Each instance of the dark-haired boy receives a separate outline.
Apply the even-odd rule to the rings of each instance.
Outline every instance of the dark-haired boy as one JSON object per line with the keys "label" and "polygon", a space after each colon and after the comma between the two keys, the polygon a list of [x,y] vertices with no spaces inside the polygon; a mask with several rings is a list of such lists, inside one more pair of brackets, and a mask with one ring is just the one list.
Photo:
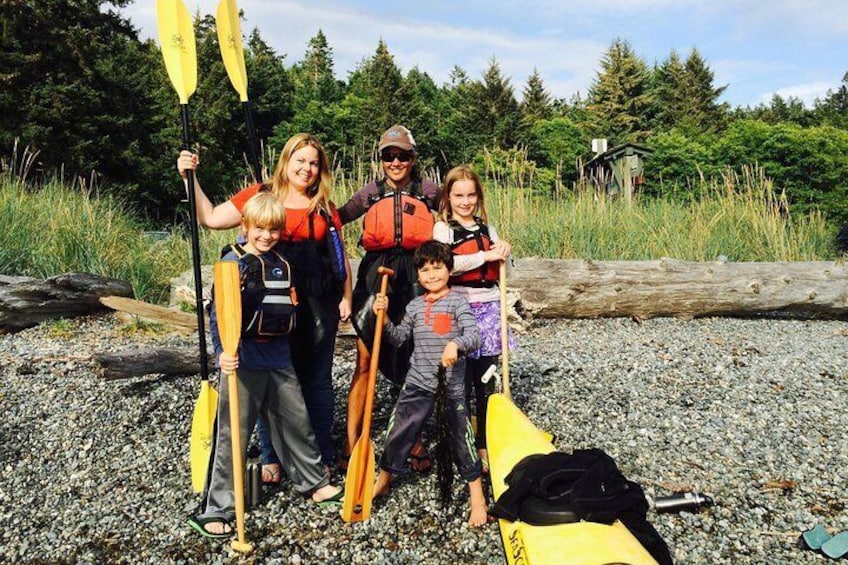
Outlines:
{"label": "dark-haired boy", "polygon": [[[413,263],[417,271],[419,284],[426,290],[425,294],[412,300],[407,306],[402,320],[397,326],[388,319],[384,330],[388,339],[397,347],[412,337],[414,344],[411,365],[391,418],[385,446],[380,462],[381,470],[374,488],[375,495],[388,494],[393,475],[403,474],[409,471],[407,460],[410,451],[424,423],[433,410],[438,383],[436,375],[440,364],[446,367],[448,418],[452,454],[460,474],[468,482],[471,508],[468,522],[470,526],[481,526],[487,522],[487,508],[480,478],[482,466],[474,444],[474,436],[465,402],[465,359],[460,355],[479,347],[480,337],[478,325],[466,299],[450,291],[448,280],[453,264],[453,255],[449,246],[433,239],[422,244],[413,254]],[[376,298],[373,308],[375,312],[388,308],[388,297],[380,295]]]}

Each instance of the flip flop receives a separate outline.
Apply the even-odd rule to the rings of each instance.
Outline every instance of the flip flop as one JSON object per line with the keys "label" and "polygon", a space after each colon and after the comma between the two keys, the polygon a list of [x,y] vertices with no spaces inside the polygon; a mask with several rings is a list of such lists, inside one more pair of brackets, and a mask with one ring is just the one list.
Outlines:
{"label": "flip flop", "polygon": [[805,531],[801,534],[801,540],[806,548],[816,551],[820,550],[823,544],[831,538],[830,534],[826,530],[820,523],[812,529]]}
{"label": "flip flop", "polygon": [[415,471],[422,474],[428,474],[432,467],[432,462],[430,457],[426,453],[422,455],[418,455],[410,454],[409,459],[410,467]]}
{"label": "flip flop", "polygon": [[824,542],[821,546],[821,551],[830,558],[838,559],[848,554],[848,530],[837,534]]}
{"label": "flip flop", "polygon": [[281,464],[278,463],[262,464],[262,484],[268,486],[279,486],[281,482]]}
{"label": "flip flop", "polygon": [[[227,539],[233,536],[234,531],[229,521],[219,517],[206,517],[208,518],[193,517],[188,520],[189,525],[203,536],[212,539]],[[219,533],[213,533],[206,529],[207,524],[217,523],[225,525],[230,531]]]}
{"label": "flip flop", "polygon": [[315,503],[321,508],[337,508],[343,506],[344,490],[345,489],[341,489],[333,496],[321,501]]}

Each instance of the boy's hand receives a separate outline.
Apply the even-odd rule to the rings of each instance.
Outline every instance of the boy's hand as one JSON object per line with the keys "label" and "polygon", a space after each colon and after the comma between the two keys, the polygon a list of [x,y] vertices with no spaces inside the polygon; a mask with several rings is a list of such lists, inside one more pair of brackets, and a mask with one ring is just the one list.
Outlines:
{"label": "boy's hand", "polygon": [[450,341],[445,347],[442,355],[441,362],[445,367],[449,367],[453,366],[456,362],[458,358],[458,346],[454,341]]}
{"label": "boy's hand", "polygon": [[372,311],[376,314],[378,314],[380,310],[388,310],[388,297],[385,295],[378,294],[375,298],[374,302],[372,306]]}
{"label": "boy's hand", "polygon": [[226,373],[232,373],[236,371],[239,365],[238,356],[229,356],[226,352],[222,352],[219,356],[219,365],[222,371]]}

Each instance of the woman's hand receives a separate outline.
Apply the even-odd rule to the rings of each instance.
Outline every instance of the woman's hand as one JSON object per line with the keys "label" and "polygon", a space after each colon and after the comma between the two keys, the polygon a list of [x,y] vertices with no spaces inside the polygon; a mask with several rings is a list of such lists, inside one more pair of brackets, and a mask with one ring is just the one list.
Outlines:
{"label": "woman's hand", "polygon": [[389,299],[386,295],[378,294],[375,298],[374,302],[372,306],[372,310],[374,314],[378,314],[380,310],[388,310]]}
{"label": "woman's hand", "polygon": [[454,341],[450,341],[446,345],[441,358],[441,364],[446,367],[450,367],[455,364],[458,358],[458,346]]}
{"label": "woman's hand", "polygon": [[339,310],[340,322],[347,322],[350,318],[352,311],[351,302],[349,298],[343,296],[338,306]]}
{"label": "woman's hand", "polygon": [[178,157],[177,164],[177,168],[181,178],[186,179],[186,170],[196,170],[199,163],[199,156],[187,150],[182,150]]}
{"label": "woman's hand", "polygon": [[219,355],[219,365],[222,371],[229,374],[235,372],[239,365],[238,355],[232,356],[224,352]]}

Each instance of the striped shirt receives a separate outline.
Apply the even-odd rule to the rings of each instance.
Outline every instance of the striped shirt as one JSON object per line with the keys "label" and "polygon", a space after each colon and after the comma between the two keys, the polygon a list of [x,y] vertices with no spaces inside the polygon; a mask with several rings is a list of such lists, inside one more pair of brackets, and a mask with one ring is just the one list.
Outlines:
{"label": "striped shirt", "polygon": [[414,298],[407,306],[403,319],[396,325],[386,318],[385,333],[392,344],[399,347],[412,336],[414,349],[411,359],[411,367],[407,376],[407,381],[435,393],[438,384],[436,374],[446,345],[452,340],[457,344],[460,356],[455,364],[446,373],[449,397],[464,397],[465,379],[465,360],[463,354],[478,349],[480,342],[480,334],[477,322],[466,299],[453,291],[434,301],[428,294]]}

